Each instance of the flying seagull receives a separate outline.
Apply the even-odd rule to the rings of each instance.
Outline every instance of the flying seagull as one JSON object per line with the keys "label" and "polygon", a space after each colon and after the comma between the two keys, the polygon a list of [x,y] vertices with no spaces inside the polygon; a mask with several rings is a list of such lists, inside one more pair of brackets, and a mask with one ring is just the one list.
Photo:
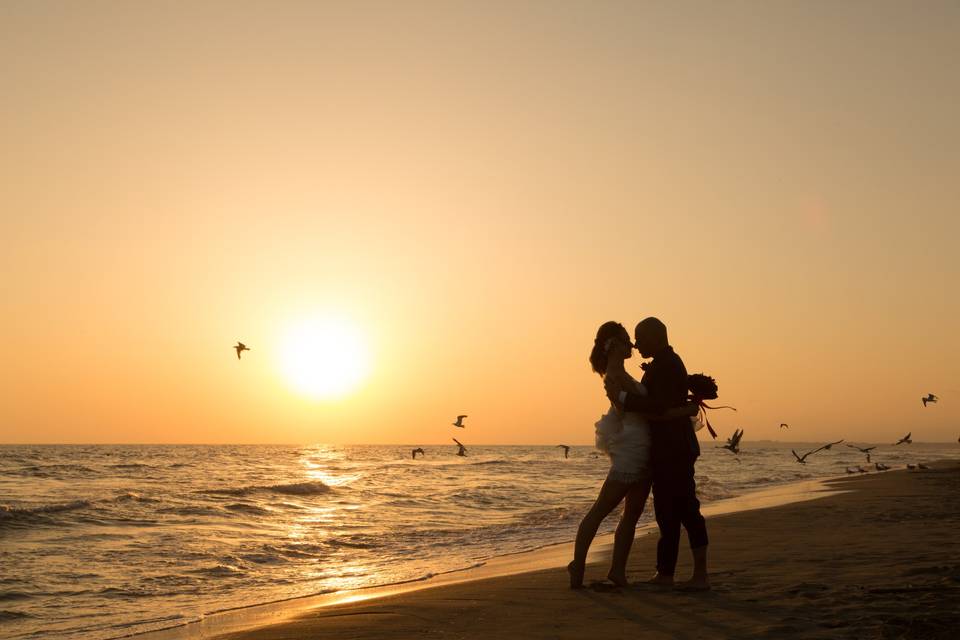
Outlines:
{"label": "flying seagull", "polygon": [[937,403],[938,398],[935,394],[929,393],[926,397],[922,398],[922,402],[924,407],[926,407],[928,403]]}
{"label": "flying seagull", "polygon": [[452,423],[451,424],[456,427],[461,428],[465,428],[465,426],[462,422],[464,418],[469,417],[466,415],[458,415],[457,418],[456,422]]}
{"label": "flying seagull", "polygon": [[870,451],[876,448],[876,446],[864,448],[858,447],[853,445],[847,444],[847,447],[856,449],[861,452],[865,454],[867,463],[871,463],[871,456]]}
{"label": "flying seagull", "polygon": [[241,352],[250,350],[243,342],[239,342],[233,347],[236,351],[238,360],[241,359]]}
{"label": "flying seagull", "polygon": [[744,433],[742,429],[737,429],[731,437],[727,439],[727,444],[717,448],[723,448],[730,451],[736,455],[740,453],[739,445]]}
{"label": "flying seagull", "polygon": [[564,456],[566,458],[564,459],[569,458],[569,454],[570,446],[561,444],[557,445],[555,445],[559,448],[563,448],[564,452]]}
{"label": "flying seagull", "polygon": [[904,443],[909,444],[913,443],[912,442],[911,435],[912,437],[912,432],[910,432],[899,440],[898,442],[894,443],[894,446],[899,445]]}
{"label": "flying seagull", "polygon": [[457,444],[459,448],[457,454],[455,455],[463,457],[467,455],[466,451],[466,447],[455,438],[453,438],[453,441]]}
{"label": "flying seagull", "polygon": [[833,445],[839,444],[844,442],[843,438],[842,440],[830,443],[824,445],[819,449],[816,451],[823,450],[830,450]]}
{"label": "flying seagull", "polygon": [[839,441],[826,444],[816,449],[810,451],[801,456],[796,453],[795,450],[791,450],[796,459],[798,463],[806,464],[806,458],[811,455],[823,450],[830,450],[833,445],[839,444],[843,442],[843,440]]}
{"label": "flying seagull", "polygon": [[425,456],[424,450],[421,448],[416,448],[412,450],[412,458],[416,460],[416,455],[419,453],[421,456]]}
{"label": "flying seagull", "polygon": [[784,429],[785,428],[789,429],[789,425],[785,423],[781,423],[779,426],[780,429]]}

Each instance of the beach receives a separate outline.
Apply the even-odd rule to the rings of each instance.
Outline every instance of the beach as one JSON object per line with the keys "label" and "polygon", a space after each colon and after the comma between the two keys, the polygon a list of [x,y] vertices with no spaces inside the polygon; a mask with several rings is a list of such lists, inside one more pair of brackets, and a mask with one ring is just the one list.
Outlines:
{"label": "beach", "polygon": [[[289,602],[288,618],[280,623],[217,635],[218,640],[272,640],[323,637],[352,638],[406,638],[423,635],[441,638],[569,638],[600,637],[682,638],[953,638],[960,622],[960,464],[943,461],[926,471],[873,473],[827,481],[824,497],[778,506],[708,517],[713,591],[699,594],[655,590],[641,585],[620,590],[597,586],[570,591],[562,566],[530,572],[417,589],[380,597],[355,596],[338,604],[302,609],[302,604]],[[630,579],[640,581],[651,575],[656,536],[649,534],[637,538],[630,558]],[[606,571],[605,551],[587,566],[587,583],[601,580]],[[689,553],[682,547],[678,578],[690,574]]]}

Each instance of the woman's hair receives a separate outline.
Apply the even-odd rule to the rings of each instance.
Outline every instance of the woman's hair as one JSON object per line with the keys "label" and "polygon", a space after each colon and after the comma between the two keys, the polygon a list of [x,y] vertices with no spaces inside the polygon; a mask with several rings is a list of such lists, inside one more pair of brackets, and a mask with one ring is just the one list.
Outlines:
{"label": "woman's hair", "polygon": [[600,375],[604,375],[607,367],[607,342],[612,338],[616,338],[625,335],[630,337],[624,326],[617,322],[613,321],[608,321],[601,325],[597,332],[592,350],[589,357],[592,370]]}

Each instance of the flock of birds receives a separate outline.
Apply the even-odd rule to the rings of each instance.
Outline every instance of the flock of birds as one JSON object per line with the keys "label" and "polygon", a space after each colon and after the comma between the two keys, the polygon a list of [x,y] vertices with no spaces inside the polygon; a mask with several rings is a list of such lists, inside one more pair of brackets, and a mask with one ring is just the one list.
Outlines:
{"label": "flock of birds", "polygon": [[[791,452],[798,464],[805,464],[808,457],[822,451],[828,451],[835,445],[845,443],[843,439],[838,441],[827,443],[801,455],[791,448]],[[736,456],[740,454],[740,446],[744,433],[743,429],[736,429],[732,436],[728,438],[726,443],[718,448],[729,450]],[[877,446],[863,448],[850,444],[844,445],[857,450],[865,455],[867,464],[871,464],[871,453]],[[939,397],[931,392],[920,399],[924,407],[939,402]],[[457,438],[451,438],[458,447],[456,455],[462,457],[468,456],[467,449]],[[244,343],[239,341],[233,347],[239,361],[243,351],[251,351]],[[464,422],[468,415],[457,415],[455,420],[451,425],[457,428],[466,429]],[[911,431],[897,441],[893,446],[912,443],[912,433]],[[855,467],[847,467],[847,473],[865,473],[868,471],[859,465]],[[422,457],[426,455],[423,449],[419,447],[411,450],[412,459],[416,459],[418,454]],[[557,448],[561,448],[565,459],[569,458],[570,446],[558,443]],[[909,470],[929,468],[923,464],[906,464]],[[877,471],[889,470],[889,466],[877,462],[873,464]],[[790,428],[788,423],[779,423],[779,430]]]}
{"label": "flock of birds", "polygon": [[[806,465],[808,457],[822,451],[828,451],[834,446],[845,442],[841,440],[828,443],[799,455],[794,449],[790,449],[797,463]],[[732,436],[728,438],[726,443],[718,448],[729,450],[736,456],[740,454],[740,446],[744,433],[743,429],[736,429]],[[850,448],[855,449],[864,454],[869,465],[872,461],[871,453],[877,446],[861,447],[851,444],[844,444]],[[929,393],[921,399],[924,408],[929,404],[938,403],[939,397],[932,393]],[[911,431],[890,446],[908,445],[912,443],[912,433]],[[848,467],[846,470],[848,474],[859,473],[867,473],[868,470],[859,465],[855,467]],[[928,469],[927,465],[921,464],[907,464],[906,468],[910,470],[923,470]],[[874,468],[878,471],[888,471],[891,467],[879,462],[874,462]],[[779,429],[789,429],[789,424],[780,422]],[[741,461],[736,457],[737,462]]]}

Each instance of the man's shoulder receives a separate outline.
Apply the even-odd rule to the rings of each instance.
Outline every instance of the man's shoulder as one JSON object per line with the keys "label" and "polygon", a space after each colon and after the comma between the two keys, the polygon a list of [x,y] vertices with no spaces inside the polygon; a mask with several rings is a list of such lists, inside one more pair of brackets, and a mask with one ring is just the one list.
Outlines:
{"label": "man's shoulder", "polygon": [[664,365],[670,366],[672,368],[676,367],[685,368],[683,360],[672,347],[665,350],[658,359],[662,360]]}

